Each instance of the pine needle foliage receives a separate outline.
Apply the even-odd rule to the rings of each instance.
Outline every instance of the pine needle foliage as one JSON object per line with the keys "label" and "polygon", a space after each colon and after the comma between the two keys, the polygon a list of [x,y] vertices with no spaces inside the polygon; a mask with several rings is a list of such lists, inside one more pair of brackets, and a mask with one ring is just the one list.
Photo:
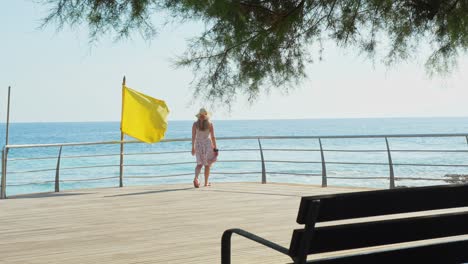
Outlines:
{"label": "pine needle foliage", "polygon": [[118,38],[127,38],[134,32],[138,32],[148,39],[153,38],[158,30],[151,21],[157,20],[158,11],[163,11],[182,21],[203,21],[206,27],[202,34],[189,42],[188,50],[177,59],[177,66],[191,68],[196,76],[193,83],[195,95],[211,101],[229,105],[240,94],[247,95],[251,102],[272,87],[286,92],[306,77],[305,66],[315,59],[321,59],[323,41],[332,41],[342,48],[356,48],[372,58],[381,53],[386,63],[391,64],[412,58],[414,54],[418,54],[422,45],[430,47],[433,51],[426,61],[427,70],[435,72],[449,72],[456,63],[457,58],[468,49],[468,0],[204,0],[36,0],[50,7],[49,15],[44,19],[44,25],[54,24],[59,28],[68,25],[88,24],[90,31],[90,38],[94,40],[107,33],[113,34]]}

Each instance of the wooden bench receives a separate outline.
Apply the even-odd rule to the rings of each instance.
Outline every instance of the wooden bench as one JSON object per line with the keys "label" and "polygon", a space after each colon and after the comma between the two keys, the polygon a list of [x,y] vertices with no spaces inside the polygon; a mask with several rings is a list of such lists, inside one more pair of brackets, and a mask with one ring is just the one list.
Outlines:
{"label": "wooden bench", "polygon": [[[387,216],[391,214],[411,213],[431,210],[455,208],[468,206],[468,185],[446,185],[440,186],[402,188],[385,190],[302,197],[296,222],[305,228],[293,230],[289,249],[241,229],[230,229],[225,231],[222,237],[221,260],[222,264],[231,264],[231,237],[234,233],[252,240],[289,256],[295,264],[312,263],[330,264],[375,263],[381,264],[390,263],[438,263],[443,264],[468,262],[468,239],[463,237],[457,241],[447,241],[439,239],[431,243],[411,243],[396,249],[387,245],[436,238],[450,237],[468,234],[468,208],[448,212],[425,212],[420,214]],[[316,254],[351,249],[359,249],[351,253],[323,259],[307,260],[308,254]],[[338,224],[315,226],[318,223],[337,220],[349,220]],[[368,249],[368,247],[385,246],[380,248]],[[354,219],[370,217],[366,219]]]}

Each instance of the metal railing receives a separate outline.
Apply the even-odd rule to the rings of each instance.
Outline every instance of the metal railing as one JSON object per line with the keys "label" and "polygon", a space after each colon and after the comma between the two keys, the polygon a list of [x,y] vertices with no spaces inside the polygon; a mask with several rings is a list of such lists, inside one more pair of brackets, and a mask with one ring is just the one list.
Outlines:
{"label": "metal railing", "polygon": [[[326,136],[263,136],[241,137],[221,137],[216,139],[220,141],[247,140],[258,140],[258,148],[245,148],[221,149],[222,152],[248,152],[252,151],[260,153],[260,159],[245,159],[221,160],[217,162],[226,163],[259,163],[261,171],[236,171],[232,172],[212,171],[213,174],[237,175],[254,174],[261,174],[260,183],[267,184],[267,174],[272,175],[311,176],[321,177],[321,185],[326,188],[329,179],[354,179],[358,180],[367,179],[388,180],[389,188],[396,188],[395,181],[400,180],[412,180],[443,181],[444,179],[417,177],[400,177],[396,178],[394,170],[395,166],[408,166],[468,168],[468,164],[445,164],[423,163],[395,163],[392,159],[392,153],[468,153],[468,149],[390,149],[389,139],[400,138],[464,138],[468,146],[468,134],[396,134],[392,135],[348,135]],[[2,170],[0,192],[0,199],[6,198],[7,186],[15,186],[37,184],[47,184],[54,183],[54,192],[60,192],[60,183],[71,182],[96,181],[112,179],[119,179],[119,187],[123,187],[123,178],[130,179],[179,177],[193,175],[193,172],[146,176],[138,175],[124,175],[123,167],[166,166],[174,166],[188,164],[194,164],[194,162],[176,162],[149,164],[124,164],[124,156],[186,154],[190,151],[171,151],[124,153],[122,146],[119,153],[113,154],[72,155],[66,156],[62,155],[62,149],[79,146],[112,145],[137,144],[142,142],[136,141],[107,141],[101,142],[65,143],[47,144],[13,145],[6,145],[2,152]],[[327,165],[357,165],[388,166],[388,177],[351,177],[331,176],[327,175]],[[323,140],[336,140],[339,139],[384,139],[386,149],[342,149],[324,148]],[[65,170],[75,170],[95,168],[108,168],[110,167],[120,167],[119,176],[110,176],[97,178],[77,179],[60,179],[61,172]],[[386,153],[388,162],[326,161],[327,153]],[[300,173],[280,171],[267,171],[266,163],[305,164],[319,164],[321,168],[321,173]],[[54,170],[56,179],[48,181],[21,183],[7,185],[7,175],[15,174],[45,172]],[[264,152],[320,152],[320,160],[309,161],[293,160],[283,160],[265,159]],[[8,161],[26,161],[28,160],[56,160],[55,168],[14,171],[7,171]],[[304,139],[317,140],[318,148],[268,148],[262,147],[262,141],[269,140],[306,140]],[[44,148],[52,148],[59,147],[58,156],[15,158],[8,158],[9,151],[13,149]],[[120,157],[119,164],[112,164],[64,167],[60,163],[65,159],[113,157]],[[189,138],[164,139],[160,143],[183,142],[192,142]]]}

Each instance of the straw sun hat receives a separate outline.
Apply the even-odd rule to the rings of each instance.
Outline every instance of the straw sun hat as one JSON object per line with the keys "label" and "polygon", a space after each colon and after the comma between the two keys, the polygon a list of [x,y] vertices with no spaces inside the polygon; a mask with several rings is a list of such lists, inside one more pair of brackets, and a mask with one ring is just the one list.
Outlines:
{"label": "straw sun hat", "polygon": [[195,115],[198,119],[200,116],[200,115],[204,115],[208,117],[212,116],[210,115],[212,114],[205,109],[206,108],[201,108],[197,114]]}

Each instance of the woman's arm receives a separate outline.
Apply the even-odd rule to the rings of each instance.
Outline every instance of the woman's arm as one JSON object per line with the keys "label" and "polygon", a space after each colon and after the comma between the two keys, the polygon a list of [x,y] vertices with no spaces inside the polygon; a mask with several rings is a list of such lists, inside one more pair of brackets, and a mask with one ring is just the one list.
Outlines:
{"label": "woman's arm", "polygon": [[195,144],[196,128],[195,123],[193,123],[192,130],[192,149],[191,151],[192,155],[195,155]]}
{"label": "woman's arm", "polygon": [[214,131],[214,126],[212,122],[210,125],[210,134],[212,142],[213,148],[217,148],[216,139]]}

